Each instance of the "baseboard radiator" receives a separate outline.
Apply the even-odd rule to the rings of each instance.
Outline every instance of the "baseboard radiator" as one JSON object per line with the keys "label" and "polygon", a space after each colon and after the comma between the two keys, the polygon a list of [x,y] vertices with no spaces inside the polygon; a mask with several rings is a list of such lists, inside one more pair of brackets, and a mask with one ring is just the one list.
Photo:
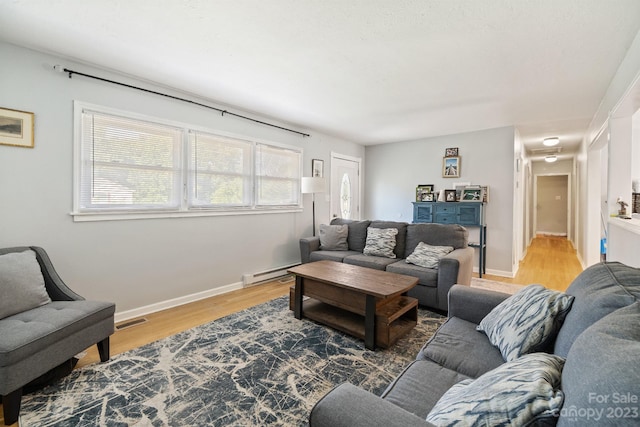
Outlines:
{"label": "baseboard radiator", "polygon": [[287,274],[287,269],[300,264],[298,263],[288,265],[274,268],[269,270],[252,273],[245,273],[242,277],[243,287],[247,287],[250,286],[279,277],[283,276]]}

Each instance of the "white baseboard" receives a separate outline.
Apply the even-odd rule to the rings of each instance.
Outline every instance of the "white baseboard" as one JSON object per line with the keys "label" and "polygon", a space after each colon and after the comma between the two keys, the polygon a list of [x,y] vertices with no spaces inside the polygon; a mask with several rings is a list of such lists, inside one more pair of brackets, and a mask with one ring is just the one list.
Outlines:
{"label": "white baseboard", "polygon": [[536,234],[537,235],[557,236],[560,237],[567,237],[567,233],[565,232],[559,232],[541,231],[537,231]]}
{"label": "white baseboard", "polygon": [[[502,277],[513,278],[515,277],[515,273],[506,271],[490,269],[486,269],[486,273],[483,273],[483,275],[486,274],[498,276]],[[479,273],[479,269],[476,267],[474,267],[472,272]]]}
{"label": "white baseboard", "polygon": [[143,316],[148,314],[182,305],[225,293],[243,288],[243,282],[237,282],[231,284],[184,296],[152,304],[129,310],[115,313],[115,323],[117,323],[134,318]]}

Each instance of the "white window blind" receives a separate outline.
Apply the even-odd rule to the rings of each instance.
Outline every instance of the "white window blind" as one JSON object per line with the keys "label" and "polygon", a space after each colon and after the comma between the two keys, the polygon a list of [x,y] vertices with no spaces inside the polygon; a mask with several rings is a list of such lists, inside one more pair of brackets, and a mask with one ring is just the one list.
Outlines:
{"label": "white window blind", "polygon": [[195,126],[75,101],[74,179],[74,219],[80,221],[138,218],[215,215],[230,213],[257,213],[265,211],[300,209],[301,149],[205,129],[196,130]]}
{"label": "white window blind", "polygon": [[191,196],[190,205],[196,207],[247,207],[252,205],[252,153],[253,143],[247,141],[200,132],[190,132],[190,178]]}
{"label": "white window blind", "polygon": [[261,206],[290,206],[299,204],[300,192],[300,180],[301,172],[300,168],[301,160],[301,154],[299,151],[263,144],[256,144],[256,205]]}
{"label": "white window blind", "polygon": [[182,129],[156,123],[122,117],[83,109],[81,116],[81,171],[80,210],[137,210],[178,209],[180,205],[182,164],[181,148],[182,142]]}

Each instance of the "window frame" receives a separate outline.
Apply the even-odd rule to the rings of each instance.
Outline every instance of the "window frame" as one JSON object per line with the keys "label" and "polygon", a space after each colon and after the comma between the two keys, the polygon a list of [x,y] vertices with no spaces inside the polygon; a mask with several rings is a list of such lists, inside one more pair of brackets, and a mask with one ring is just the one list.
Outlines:
{"label": "window frame", "polygon": [[[71,214],[75,222],[159,218],[241,215],[302,212],[302,196],[300,188],[304,150],[300,147],[227,132],[195,125],[84,102],[74,100],[73,171],[73,206]],[[138,120],[181,129],[182,135],[179,149],[181,172],[179,176],[179,205],[178,209],[150,208],[142,206],[128,207],[102,207],[82,208],[81,193],[84,186],[91,185],[91,180],[83,175],[83,163],[82,117],[85,109],[100,114],[111,115],[133,120]],[[237,206],[199,206],[192,201],[193,187],[196,183],[191,178],[191,141],[189,136],[193,133],[202,133],[229,139],[245,141],[251,144],[250,178],[251,194],[251,201],[249,205]],[[256,149],[260,145],[291,151],[298,154],[297,204],[279,205],[257,205]]]}

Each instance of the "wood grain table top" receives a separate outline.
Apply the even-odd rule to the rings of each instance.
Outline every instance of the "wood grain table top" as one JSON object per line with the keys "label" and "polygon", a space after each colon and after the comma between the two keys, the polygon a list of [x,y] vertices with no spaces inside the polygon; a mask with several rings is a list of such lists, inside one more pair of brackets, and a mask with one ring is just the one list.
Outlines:
{"label": "wood grain table top", "polygon": [[288,272],[304,278],[311,279],[349,289],[357,290],[362,293],[380,298],[386,298],[406,292],[418,283],[418,278],[364,267],[325,260],[308,263],[291,268]]}

